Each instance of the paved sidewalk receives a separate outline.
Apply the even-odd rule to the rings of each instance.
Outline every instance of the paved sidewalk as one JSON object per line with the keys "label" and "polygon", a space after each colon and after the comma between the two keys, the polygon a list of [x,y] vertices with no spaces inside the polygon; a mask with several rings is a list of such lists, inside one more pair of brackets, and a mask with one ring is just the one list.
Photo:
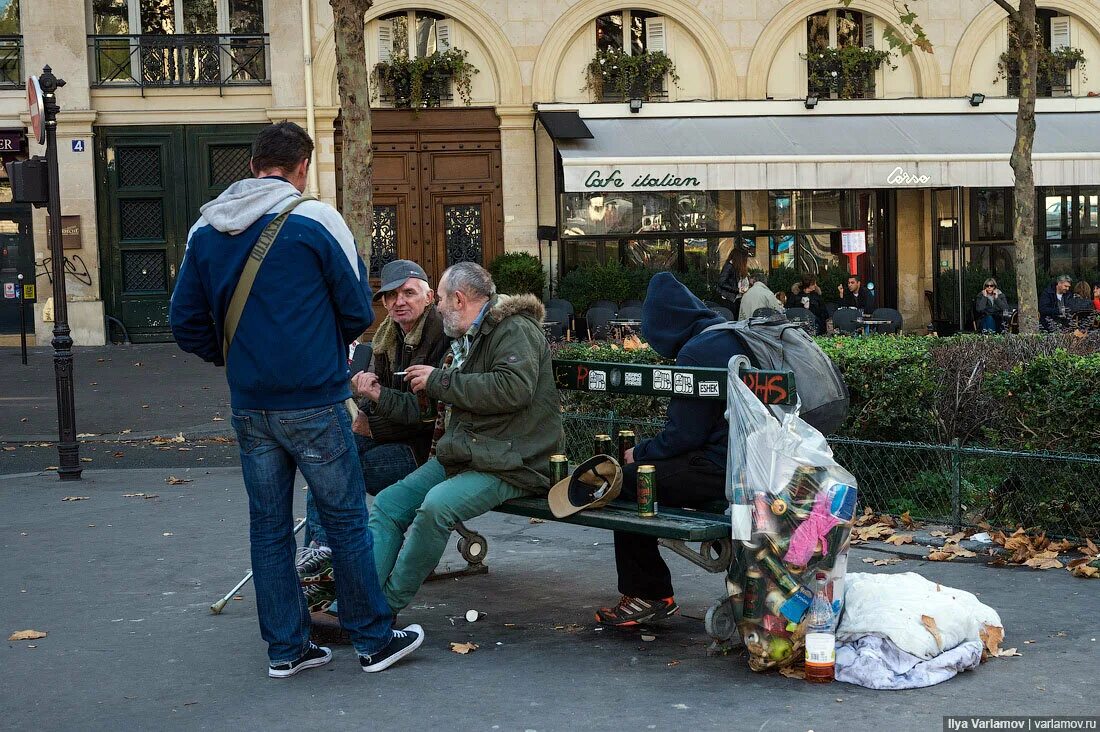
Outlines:
{"label": "paved sidewalk", "polygon": [[[749,671],[742,655],[708,658],[700,616],[721,589],[721,580],[677,558],[670,560],[684,614],[644,643],[637,634],[595,630],[591,616],[597,605],[616,599],[611,538],[608,532],[492,514],[472,523],[489,537],[489,575],[428,584],[401,619],[425,625],[429,640],[412,658],[379,675],[362,674],[349,647],[337,647],[333,664],[289,680],[268,680],[250,586],[217,617],[208,608],[248,570],[246,507],[239,471],[229,468],[186,472],[176,469],[89,471],[83,482],[60,484],[53,475],[0,477],[0,631],[44,630],[48,638],[0,646],[0,716],[6,727],[51,730],[179,729],[492,730],[941,730],[943,714],[1095,714],[1100,585],[1059,571],[1041,572],[911,560],[878,569],[859,562],[868,552],[854,550],[851,571],[917,571],[943,584],[968,589],[999,611],[1007,629],[1006,645],[1019,647],[1023,657],[995,660],[940,686],[907,692],[876,692],[838,683],[822,686]],[[464,657],[448,651],[450,642],[476,642],[480,649]],[[487,613],[482,621],[469,625],[461,616],[471,608]],[[169,474],[194,480],[190,484],[166,485]],[[158,498],[124,497],[126,493],[158,494]],[[63,502],[76,494],[88,500]]]}
{"label": "paved sidewalk", "polygon": [[[205,363],[193,355],[183,353],[174,343],[74,348],[74,384],[77,432],[94,434],[99,439],[122,438],[139,439],[160,435],[174,435],[183,430],[186,436],[231,434],[229,396],[223,369]],[[19,348],[0,347],[0,368],[5,373],[0,394],[0,442],[29,442],[57,440],[57,419],[53,348],[41,347],[30,349],[27,367],[21,364]]]}

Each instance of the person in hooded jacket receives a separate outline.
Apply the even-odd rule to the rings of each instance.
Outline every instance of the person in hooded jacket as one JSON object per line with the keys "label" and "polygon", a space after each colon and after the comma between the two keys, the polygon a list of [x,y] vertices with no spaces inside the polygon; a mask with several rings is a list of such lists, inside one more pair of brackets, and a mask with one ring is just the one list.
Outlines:
{"label": "person in hooded jacket", "polygon": [[[311,624],[294,565],[293,499],[296,469],[307,479],[331,547],[342,622],[366,672],[381,671],[419,647],[425,636],[418,624],[396,631],[379,582],[368,523],[364,481],[353,437],[351,413],[343,404],[351,395],[347,346],[374,322],[368,276],[350,230],[335,208],[315,200],[302,201],[314,142],[301,127],[289,121],[264,127],[253,143],[250,165],[255,178],[238,181],[200,209],[201,216],[191,230],[170,305],[170,324],[179,347],[219,366],[225,366],[249,507],[251,559],[261,636],[268,643],[269,677],[284,678],[330,662],[331,651],[310,642]],[[288,212],[283,226],[266,250],[230,343],[225,340],[227,314],[246,265],[267,226],[282,212]]]}
{"label": "person in hooded jacket", "polygon": [[[724,400],[670,399],[665,427],[656,436],[639,442],[625,457],[621,498],[636,500],[638,465],[645,464],[655,466],[656,499],[660,506],[693,507],[724,499],[728,430]],[[727,368],[730,357],[749,354],[739,337],[729,330],[705,332],[708,327],[725,322],[669,273],[661,272],[651,279],[642,312],[642,336],[662,357],[674,358],[678,366]],[[615,552],[620,600],[616,606],[601,608],[596,614],[597,621],[608,626],[628,627],[665,618],[678,612],[669,570],[660,555],[656,537],[615,531]]]}

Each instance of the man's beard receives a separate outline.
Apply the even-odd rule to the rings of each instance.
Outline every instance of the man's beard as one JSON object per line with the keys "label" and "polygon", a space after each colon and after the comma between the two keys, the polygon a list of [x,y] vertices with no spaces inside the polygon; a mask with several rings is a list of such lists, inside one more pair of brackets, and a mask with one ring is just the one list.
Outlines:
{"label": "man's beard", "polygon": [[449,311],[441,314],[444,332],[449,338],[458,338],[466,334],[460,327],[458,320],[458,313],[455,311]]}

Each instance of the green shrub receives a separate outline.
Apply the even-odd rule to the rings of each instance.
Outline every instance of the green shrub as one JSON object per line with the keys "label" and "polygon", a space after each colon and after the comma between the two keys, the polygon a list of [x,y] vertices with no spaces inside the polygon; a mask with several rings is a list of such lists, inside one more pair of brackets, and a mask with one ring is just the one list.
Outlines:
{"label": "green shrub", "polygon": [[541,262],[534,256],[521,252],[511,252],[496,257],[488,267],[499,292],[506,294],[532,294],[542,298],[546,284],[546,274]]}
{"label": "green shrub", "polygon": [[[586,264],[574,269],[559,280],[557,287],[557,296],[570,301],[578,314],[583,314],[596,300],[610,300],[617,303],[632,299],[645,300],[649,282],[657,271],[636,267],[625,267],[617,262],[605,264]],[[703,300],[715,300],[716,296],[704,273],[697,271],[690,271],[685,273],[673,272],[674,276],[699,298]]]}
{"label": "green shrub", "polygon": [[851,400],[848,417],[840,433],[844,436],[865,439],[900,441],[933,441],[937,435],[937,423],[935,411],[935,383],[929,365],[929,348],[933,339],[925,337],[891,336],[854,337],[834,336],[818,338],[817,342],[841,370],[849,390]]}

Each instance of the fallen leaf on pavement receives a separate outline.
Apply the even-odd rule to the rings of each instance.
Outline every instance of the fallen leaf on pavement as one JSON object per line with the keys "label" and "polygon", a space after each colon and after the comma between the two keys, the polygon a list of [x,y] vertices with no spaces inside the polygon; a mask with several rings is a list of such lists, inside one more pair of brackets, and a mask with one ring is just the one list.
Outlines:
{"label": "fallen leaf on pavement", "polygon": [[84,438],[95,437],[98,435],[95,433],[79,433],[76,438]]}
{"label": "fallen leaf on pavement", "polygon": [[945,544],[950,544],[954,543],[956,544],[960,541],[965,538],[966,535],[965,532],[960,531],[945,538]]}
{"label": "fallen leaf on pavement", "polygon": [[16,632],[9,636],[7,640],[12,641],[34,640],[47,637],[47,632],[29,629]]}
{"label": "fallen leaf on pavement", "polygon": [[544,519],[539,519],[533,517],[529,519],[529,523],[532,524],[538,524],[545,523]]}
{"label": "fallen leaf on pavement", "polygon": [[217,422],[221,421],[225,421],[223,417],[217,416],[216,416],[212,418],[212,421]]}
{"label": "fallen leaf on pavement", "polygon": [[1007,648],[1009,649],[1004,649],[994,654],[992,654],[994,657],[1001,658],[1017,656],[1022,656],[1022,654],[1018,652],[1016,648]]}
{"label": "fallen leaf on pavement", "polygon": [[7,446],[2,449],[5,451],[14,451],[18,448],[15,447]]}
{"label": "fallen leaf on pavement", "polygon": [[129,428],[122,430],[120,434],[128,434],[132,433],[132,428]]}
{"label": "fallen leaf on pavement", "polygon": [[90,496],[67,496],[61,499],[64,502],[68,502],[75,501],[88,500]]}
{"label": "fallen leaf on pavement", "polygon": [[178,485],[193,482],[193,479],[189,479],[181,478],[174,476],[170,476],[164,480],[168,485]]}
{"label": "fallen leaf on pavement", "polygon": [[665,664],[669,667],[674,667],[680,665],[680,661],[678,660],[672,660]]}
{"label": "fallen leaf on pavement", "polygon": [[805,680],[805,670],[804,666],[788,666],[779,668],[779,673],[785,677],[795,679]]}
{"label": "fallen leaf on pavement", "polygon": [[477,644],[470,642],[464,643],[450,642],[450,650],[461,655],[465,655],[480,648]]}
{"label": "fallen leaf on pavement", "polygon": [[939,630],[934,617],[922,614],[921,619],[922,624],[934,638],[938,648],[943,649],[943,637]]}
{"label": "fallen leaf on pavement", "polygon": [[911,518],[910,511],[906,511],[900,515],[899,519],[902,525],[907,529],[913,529],[917,527],[917,523]]}
{"label": "fallen leaf on pavement", "polygon": [[1004,636],[1003,626],[983,625],[979,632],[979,636],[983,644],[988,655],[995,656],[1000,652],[1000,645]]}
{"label": "fallen leaf on pavement", "polygon": [[947,536],[947,532],[936,530],[929,532],[931,537],[935,537],[942,538]]}
{"label": "fallen leaf on pavement", "polygon": [[1037,553],[1022,564],[1029,567],[1042,570],[1051,569],[1059,569],[1063,568],[1063,564],[1057,559],[1058,551],[1048,550]]}
{"label": "fallen leaf on pavement", "polygon": [[79,461],[89,463],[93,461],[93,459],[88,457],[81,457]]}
{"label": "fallen leaf on pavement", "polygon": [[120,451],[117,451],[113,453],[113,457],[116,458],[122,458],[124,455],[124,453]]}
{"label": "fallen leaf on pavement", "polygon": [[861,560],[865,563],[871,564],[874,566],[887,566],[897,564],[902,562],[901,558],[878,559],[868,557]]}
{"label": "fallen leaf on pavement", "polygon": [[897,546],[913,543],[913,536],[908,534],[895,534],[885,539],[885,542]]}

